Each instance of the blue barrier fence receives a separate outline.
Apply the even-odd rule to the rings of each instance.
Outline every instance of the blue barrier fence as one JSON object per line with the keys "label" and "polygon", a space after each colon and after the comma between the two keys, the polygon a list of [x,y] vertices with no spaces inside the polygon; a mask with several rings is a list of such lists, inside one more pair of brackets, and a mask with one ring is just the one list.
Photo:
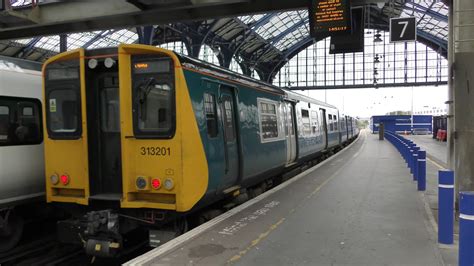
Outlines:
{"label": "blue barrier fence", "polygon": [[419,191],[426,191],[426,151],[422,151],[414,142],[403,137],[395,133],[389,131],[385,131],[384,134],[385,139],[386,139],[395,146],[405,160],[410,170],[410,172],[413,176],[413,180],[418,182],[417,187]]}
{"label": "blue barrier fence", "polygon": [[444,244],[454,244],[454,196],[455,192],[454,179],[454,172],[450,170],[445,169],[438,172],[439,181],[438,182],[438,224],[438,242]]}
{"label": "blue barrier fence", "polygon": [[[439,170],[438,193],[438,204],[439,208],[438,217],[438,242],[444,244],[453,244],[454,240],[453,236],[454,228],[454,196],[455,180],[453,170]],[[460,198],[459,203],[459,266],[467,265],[471,266],[474,265],[474,191],[465,191],[459,193]],[[405,160],[413,175],[413,179],[417,181],[417,187],[419,191],[425,191],[426,187],[426,151],[422,151],[415,143],[399,135],[389,131],[385,131],[384,137],[395,146]]]}

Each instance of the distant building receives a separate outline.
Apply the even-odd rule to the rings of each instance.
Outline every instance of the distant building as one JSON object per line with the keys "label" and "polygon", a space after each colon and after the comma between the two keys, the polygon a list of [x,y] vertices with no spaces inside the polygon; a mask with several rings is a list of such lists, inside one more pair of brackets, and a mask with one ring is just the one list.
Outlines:
{"label": "distant building", "polygon": [[447,113],[447,107],[432,107],[426,106],[418,110],[415,110],[414,113],[416,115],[428,115],[437,116],[446,115]]}
{"label": "distant building", "polygon": [[[386,130],[399,133],[411,133],[412,131],[411,115],[386,115],[382,116],[372,116],[370,122],[370,128],[373,134],[379,132],[379,127],[380,123],[383,123]],[[432,115],[413,115],[413,129],[419,130],[424,129],[429,133],[433,132],[432,131]]]}

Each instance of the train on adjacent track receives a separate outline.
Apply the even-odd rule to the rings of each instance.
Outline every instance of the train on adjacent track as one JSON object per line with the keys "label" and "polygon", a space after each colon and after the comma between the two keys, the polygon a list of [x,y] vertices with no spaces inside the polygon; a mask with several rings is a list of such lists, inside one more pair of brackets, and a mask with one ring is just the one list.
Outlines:
{"label": "train on adjacent track", "polygon": [[0,57],[0,180],[0,252],[6,251],[14,247],[20,239],[25,221],[29,219],[36,203],[45,201],[45,180],[44,175],[42,113],[41,67],[40,63],[4,57]]}
{"label": "train on adjacent track", "polygon": [[44,88],[44,131],[46,187],[47,201],[63,207],[73,214],[74,218],[62,221],[57,225],[62,242],[83,243],[88,254],[99,256],[113,256],[125,245],[123,236],[142,225],[155,230],[153,241],[160,242],[167,233],[186,231],[188,218],[220,201],[232,201],[244,194],[254,196],[278,182],[282,175],[335,150],[340,148],[358,135],[355,118],[340,114],[336,107],[290,91],[157,47],[134,44],[123,44],[118,47],[94,50],[77,49],[50,58],[43,66]]}

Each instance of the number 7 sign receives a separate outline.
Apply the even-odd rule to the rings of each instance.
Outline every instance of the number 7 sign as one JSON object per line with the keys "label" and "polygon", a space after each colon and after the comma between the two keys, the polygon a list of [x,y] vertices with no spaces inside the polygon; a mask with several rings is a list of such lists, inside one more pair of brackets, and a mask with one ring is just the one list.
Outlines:
{"label": "number 7 sign", "polygon": [[416,31],[416,17],[407,17],[403,18],[390,18],[390,42],[401,42],[416,41],[417,36]]}

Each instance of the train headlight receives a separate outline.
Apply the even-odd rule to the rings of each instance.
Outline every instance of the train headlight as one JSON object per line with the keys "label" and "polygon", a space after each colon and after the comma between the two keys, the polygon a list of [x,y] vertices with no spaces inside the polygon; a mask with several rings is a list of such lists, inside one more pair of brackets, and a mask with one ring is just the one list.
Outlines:
{"label": "train headlight", "polygon": [[174,185],[174,183],[172,179],[171,178],[167,178],[164,182],[164,185],[165,189],[169,190],[173,189]]}
{"label": "train headlight", "polygon": [[65,185],[69,184],[70,180],[69,176],[66,174],[64,174],[60,176],[60,180],[63,185]]}
{"label": "train headlight", "polygon": [[50,180],[53,185],[57,185],[59,182],[59,178],[57,174],[54,174],[50,176]]}
{"label": "train headlight", "polygon": [[114,66],[115,64],[115,60],[111,58],[106,58],[104,62],[104,64],[106,68],[110,68]]}
{"label": "train headlight", "polygon": [[154,190],[155,188],[155,190],[160,188],[161,186],[161,182],[159,178],[153,178],[151,182],[151,185]]}
{"label": "train headlight", "polygon": [[138,177],[137,177],[136,181],[136,185],[137,189],[143,190],[147,188],[148,183],[145,177],[140,177],[142,176]]}
{"label": "train headlight", "polygon": [[95,58],[91,59],[88,61],[88,67],[91,69],[95,69],[97,67],[98,63],[97,59],[93,59]]}

